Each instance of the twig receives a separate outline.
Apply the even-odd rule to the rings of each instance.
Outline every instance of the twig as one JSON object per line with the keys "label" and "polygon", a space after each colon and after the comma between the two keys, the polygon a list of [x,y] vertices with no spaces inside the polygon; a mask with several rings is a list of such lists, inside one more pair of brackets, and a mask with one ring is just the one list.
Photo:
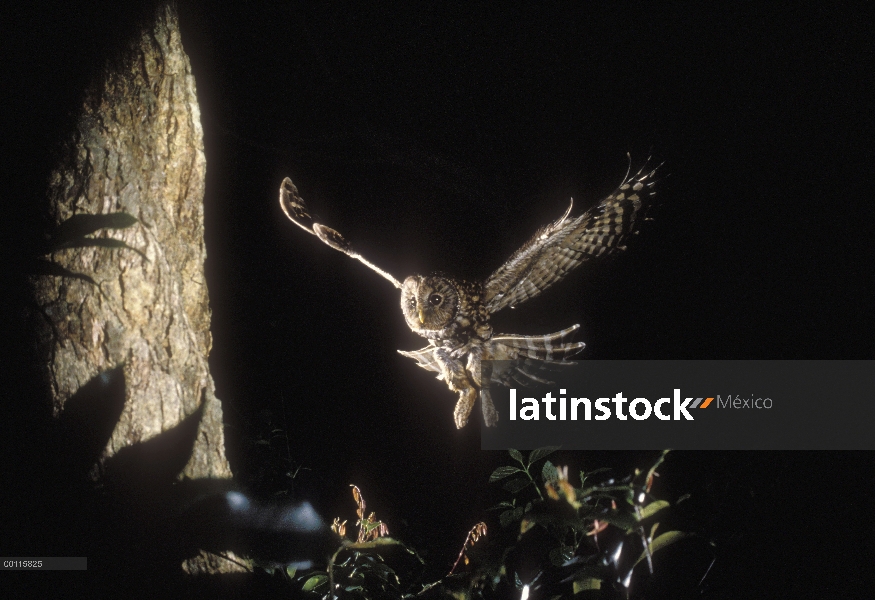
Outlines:
{"label": "twig", "polygon": [[487,531],[487,527],[485,523],[479,521],[469,532],[458,556],[453,566],[447,576],[452,575],[455,569],[465,554],[466,550],[469,545],[469,541],[472,547],[478,541],[480,537],[486,535]]}

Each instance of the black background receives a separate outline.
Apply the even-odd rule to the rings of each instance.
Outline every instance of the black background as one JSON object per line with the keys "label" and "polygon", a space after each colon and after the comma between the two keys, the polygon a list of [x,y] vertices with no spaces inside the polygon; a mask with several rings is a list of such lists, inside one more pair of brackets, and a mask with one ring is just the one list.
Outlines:
{"label": "black background", "polygon": [[[278,184],[289,175],[321,220],[344,234],[361,253],[397,277],[439,271],[467,278],[484,278],[541,225],[561,215],[571,195],[582,210],[612,190],[630,167],[660,163],[657,209],[625,255],[584,267],[541,297],[495,318],[496,330],[535,335],[580,323],[585,359],[872,359],[872,49],[860,3],[825,3],[813,9],[787,5],[617,2],[594,5],[393,4],[181,3],[182,40],[193,65],[205,134],[207,276],[213,313],[211,369],[226,412],[228,455],[240,480],[257,482],[259,461],[249,442],[272,425],[288,430],[289,454],[303,468],[293,482],[293,495],[311,498],[326,517],[354,514],[347,484],[355,483],[390,529],[424,553],[438,576],[451,564],[470,525],[495,514],[484,511],[499,494],[486,484],[489,472],[507,456],[479,451],[479,422],[457,432],[451,417],[455,397],[442,383],[396,352],[426,345],[404,325],[392,285],[288,223],[277,205]],[[714,588],[774,597],[852,595],[861,588],[852,560],[871,549],[871,453],[677,453],[663,466],[659,492],[671,499],[693,492],[677,524],[717,539],[719,559],[709,577]],[[58,142],[70,131],[83,88],[140,16],[107,2],[80,8],[47,4],[4,16],[4,182],[6,258],[14,265],[40,226],[40,205]],[[555,461],[580,468],[644,466],[655,453],[561,453]],[[22,369],[12,356],[8,389]]]}

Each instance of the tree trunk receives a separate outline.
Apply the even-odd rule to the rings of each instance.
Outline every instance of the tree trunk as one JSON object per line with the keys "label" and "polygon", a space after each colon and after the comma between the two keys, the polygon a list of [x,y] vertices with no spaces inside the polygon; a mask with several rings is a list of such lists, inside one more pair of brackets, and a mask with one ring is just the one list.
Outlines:
{"label": "tree trunk", "polygon": [[[122,240],[128,247],[84,246],[53,251],[49,259],[63,269],[92,278],[96,285],[84,279],[49,275],[33,276],[34,298],[45,318],[37,318],[37,348],[56,417],[61,415],[74,392],[101,373],[121,366],[126,386],[123,413],[102,456],[104,460],[126,447],[142,442],[172,428],[203,405],[203,412],[194,448],[182,474],[191,478],[231,478],[231,471],[225,456],[222,411],[206,361],[211,347],[209,302],[204,273],[205,257],[203,206],[206,164],[200,115],[190,63],[183,50],[175,7],[166,5],[158,9],[154,23],[146,24],[119,60],[110,61],[103,77],[86,92],[76,130],[66,146],[65,156],[50,178],[48,211],[57,225],[76,215],[131,214],[139,221],[125,229],[102,229],[93,233],[93,238]],[[215,570],[203,563],[202,570]]]}

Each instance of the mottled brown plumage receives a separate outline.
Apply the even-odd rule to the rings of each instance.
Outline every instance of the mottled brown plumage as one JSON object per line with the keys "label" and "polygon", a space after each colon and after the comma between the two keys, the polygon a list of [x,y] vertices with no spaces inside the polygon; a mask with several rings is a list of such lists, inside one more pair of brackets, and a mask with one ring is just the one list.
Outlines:
{"label": "mottled brown plumage", "polygon": [[[280,204],[289,219],[330,246],[362,262],[401,289],[401,308],[408,326],[429,341],[429,346],[417,351],[400,353],[416,360],[421,367],[436,372],[459,397],[454,414],[456,426],[460,428],[466,424],[478,395],[486,425],[495,426],[498,416],[484,382],[518,386],[540,381],[541,361],[552,360],[564,361],[583,349],[584,342],[571,342],[570,337],[580,326],[574,325],[562,331],[541,336],[495,335],[489,323],[490,315],[507,306],[513,307],[540,294],[586,260],[624,249],[627,237],[634,232],[642,217],[642,210],[653,197],[653,171],[642,171],[626,178],[614,192],[597,205],[575,218],[570,218],[571,205],[560,219],[542,228],[484,282],[467,282],[435,274],[427,276],[414,275],[401,282],[360,256],[337,231],[314,221],[291,180],[286,177],[280,189]],[[482,360],[508,361],[502,372],[482,370]]]}

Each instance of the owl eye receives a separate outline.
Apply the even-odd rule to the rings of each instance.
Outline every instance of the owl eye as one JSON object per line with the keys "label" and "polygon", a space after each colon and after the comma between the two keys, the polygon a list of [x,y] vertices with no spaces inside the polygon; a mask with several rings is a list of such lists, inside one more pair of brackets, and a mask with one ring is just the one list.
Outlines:
{"label": "owl eye", "polygon": [[439,306],[444,298],[441,295],[437,294],[433,294],[428,297],[428,302],[433,306]]}
{"label": "owl eye", "polygon": [[412,308],[415,308],[416,303],[415,298],[414,296],[410,296],[407,301],[409,306]]}

